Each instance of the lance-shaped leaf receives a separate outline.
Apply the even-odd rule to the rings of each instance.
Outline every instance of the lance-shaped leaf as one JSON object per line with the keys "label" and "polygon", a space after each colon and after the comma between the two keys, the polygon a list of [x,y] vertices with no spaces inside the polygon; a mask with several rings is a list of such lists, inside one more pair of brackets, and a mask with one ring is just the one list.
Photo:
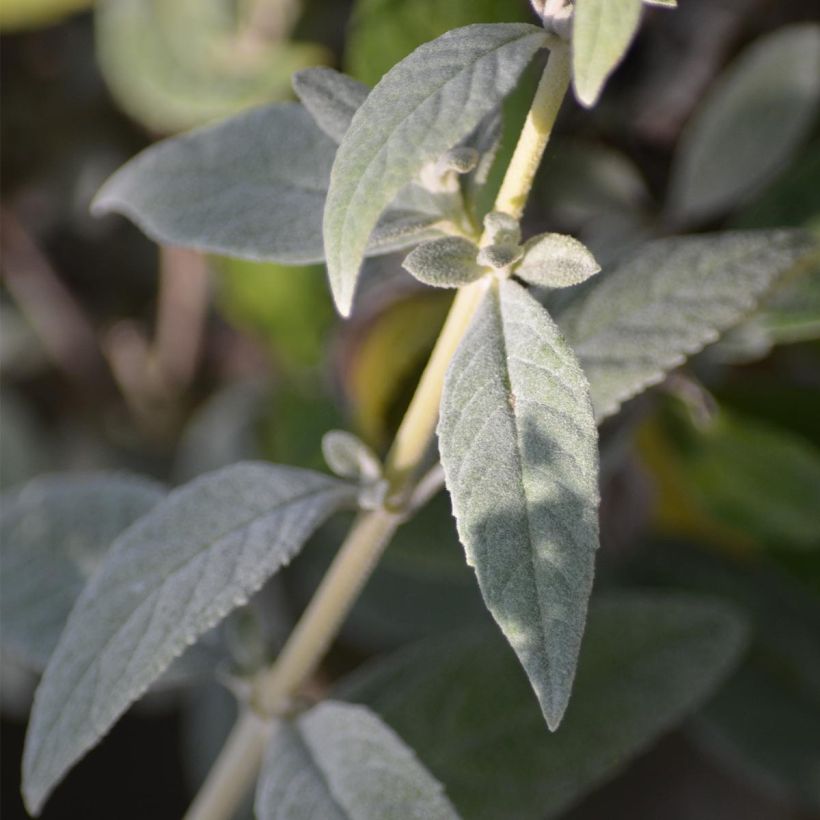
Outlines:
{"label": "lance-shaped leaf", "polygon": [[672,213],[681,221],[699,221],[718,215],[760,188],[785,167],[794,151],[812,130],[820,104],[820,25],[804,24],[784,28],[756,42],[746,50],[712,88],[684,133],[673,171],[670,196]]}
{"label": "lance-shaped leaf", "polygon": [[572,702],[559,732],[549,733],[529,693],[526,679],[503,641],[490,631],[460,632],[426,641],[368,665],[344,682],[338,695],[370,705],[415,749],[421,759],[445,785],[458,810],[469,820],[543,820],[563,815],[568,806],[612,776],[704,702],[734,666],[744,645],[744,625],[733,608],[699,596],[659,594],[617,595],[592,604]]}
{"label": "lance-shaped leaf", "polygon": [[324,221],[324,241],[331,284],[339,311],[348,316],[365,248],[381,213],[402,187],[411,181],[426,163],[435,160],[473,131],[487,114],[513,89],[526,66],[547,41],[546,32],[528,24],[467,25],[420,47],[385,75],[357,112],[340,146],[333,168]]}
{"label": "lance-shaped leaf", "polygon": [[373,713],[364,707],[326,700],[293,722],[278,723],[270,739],[257,788],[255,809],[258,820],[380,820],[386,818],[423,818],[427,820],[457,820],[458,816],[445,795],[442,786],[420,763],[411,749]]}
{"label": "lance-shaped leaf", "polygon": [[299,264],[320,261],[324,258],[321,235],[322,213],[336,144],[315,125],[310,115],[297,103],[270,105],[243,113],[215,126],[205,127],[150,147],[117,171],[98,193],[91,208],[96,215],[114,211],[127,215],[154,241],[254,260]]}
{"label": "lance-shaped leaf", "polygon": [[356,488],[318,473],[249,461],[210,473],[171,493],[163,502],[121,534],[77,602],[36,693],[24,754],[24,794],[30,811],[37,813],[48,794],[71,766],[109,730],[111,726],[184,649],[257,591],[270,576],[291,560],[318,525],[339,508],[355,504]]}
{"label": "lance-shaped leaf", "polygon": [[445,381],[438,432],[441,456],[461,539],[470,564],[474,566],[485,602],[519,657],[529,677],[550,728],[557,728],[568,702],[583,630],[598,538],[597,435],[584,374],[547,312],[519,285],[509,280],[493,285],[453,359]]}
{"label": "lance-shaped leaf", "polygon": [[336,142],[340,143],[348,129],[355,113],[365,100],[370,90],[368,86],[342,73],[328,67],[315,67],[298,72],[293,77],[293,87],[300,100],[322,130]]}
{"label": "lance-shaped leaf", "polygon": [[589,379],[593,404],[599,421],[615,413],[623,402],[663,379],[665,374],[710,343],[752,311],[762,296],[816,246],[811,238],[801,231],[732,232],[659,240],[645,245],[614,268],[596,277],[559,318],[560,327],[575,350]]}
{"label": "lance-shaped leaf", "polygon": [[3,643],[39,671],[44,668],[60,636],[70,611],[83,588],[118,535],[157,504],[167,492],[164,487],[152,481],[124,473],[88,475],[51,475],[36,479],[17,491],[3,495],[0,516],[0,615]]}
{"label": "lance-shaped leaf", "polygon": [[573,84],[577,98],[583,105],[590,107],[596,103],[607,79],[622,60],[639,26],[642,5],[640,0],[576,0],[572,33],[573,71]]}

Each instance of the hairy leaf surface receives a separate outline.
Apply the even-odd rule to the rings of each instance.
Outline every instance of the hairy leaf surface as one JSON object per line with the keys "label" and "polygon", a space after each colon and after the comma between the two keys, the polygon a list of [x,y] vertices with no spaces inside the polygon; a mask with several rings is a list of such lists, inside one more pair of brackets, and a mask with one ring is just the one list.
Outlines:
{"label": "hairy leaf surface", "polygon": [[545,310],[520,285],[508,280],[492,286],[452,361],[445,383],[439,426],[440,451],[460,535],[469,562],[475,569],[485,602],[525,667],[550,728],[556,728],[568,702],[583,630],[598,538],[598,472],[597,435],[585,377],[574,355]]}
{"label": "hairy leaf surface", "polygon": [[0,614],[3,644],[10,647],[38,670],[44,668],[57,642],[77,597],[118,535],[157,504],[166,493],[165,488],[152,481],[124,473],[88,475],[50,475],[36,479],[17,491],[3,495],[0,516],[0,557],[3,563],[0,578]]}
{"label": "hairy leaf surface", "polygon": [[340,146],[333,168],[324,221],[324,241],[331,284],[339,311],[348,316],[368,240],[382,212],[403,186],[410,182],[426,163],[436,159],[473,131],[483,119],[509,93],[536,52],[548,41],[544,31],[528,24],[472,25],[452,31],[418,49],[383,77],[357,112]]}
{"label": "hairy leaf surface", "polygon": [[326,700],[295,721],[281,723],[275,728],[267,749],[256,795],[256,816],[261,820],[291,820],[296,817],[306,820],[383,820],[387,818],[423,818],[427,820],[457,820],[457,814],[446,797],[442,786],[422,766],[411,749],[373,713],[364,707]]}
{"label": "hairy leaf surface", "polygon": [[356,112],[366,98],[370,90],[368,86],[346,75],[327,67],[316,67],[299,72],[293,76],[294,90],[319,127],[337,143],[341,142]]}
{"label": "hairy leaf surface", "polygon": [[576,0],[572,33],[573,69],[573,84],[577,98],[584,106],[591,107],[596,103],[607,79],[622,60],[638,28],[642,7],[641,0]]}
{"label": "hairy leaf surface", "polygon": [[811,131],[820,105],[820,25],[803,24],[783,28],[753,43],[715,84],[684,133],[676,160],[671,186],[671,207],[678,220],[697,221],[716,216],[757,190],[785,167],[794,151]]}
{"label": "hairy leaf surface", "polygon": [[299,264],[320,261],[324,258],[321,236],[322,213],[336,144],[315,125],[310,115],[298,103],[269,105],[236,116],[218,125],[202,128],[148,148],[115,173],[98,193],[91,208],[96,215],[116,211],[129,217],[154,241],[254,260]]}
{"label": "hairy leaf surface", "polygon": [[560,327],[577,354],[590,383],[593,404],[599,421],[617,412],[622,403],[660,380],[690,355],[696,353],[752,311],[761,297],[815,245],[807,234],[797,231],[732,232],[659,240],[646,244],[611,270],[597,276],[559,318]]}
{"label": "hairy leaf surface", "polygon": [[102,566],[80,596],[36,693],[24,756],[24,793],[29,809],[35,812],[66,771],[109,730],[117,719],[187,646],[249,598],[265,581],[294,556],[319,524],[339,508],[355,503],[356,488],[320,474],[291,468],[247,461],[206,475],[175,491],[116,540]]}
{"label": "hairy leaf surface", "polygon": [[503,641],[489,630],[455,634],[430,640],[374,662],[343,683],[339,696],[370,704],[416,751],[424,763],[446,786],[458,810],[469,820],[542,820],[560,815],[569,805],[607,779],[701,704],[734,666],[744,642],[744,628],[733,609],[695,596],[630,594],[592,603],[574,696],[559,732],[548,733],[522,673]]}

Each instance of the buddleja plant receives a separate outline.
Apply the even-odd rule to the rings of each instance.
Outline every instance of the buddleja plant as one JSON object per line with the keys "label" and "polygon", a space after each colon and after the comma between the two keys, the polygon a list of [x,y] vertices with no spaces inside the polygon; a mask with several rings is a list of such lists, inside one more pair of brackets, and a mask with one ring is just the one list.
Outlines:
{"label": "buddleja plant", "polygon": [[[14,493],[4,508],[6,571],[60,598],[62,611],[39,621],[24,609],[25,589],[4,596],[4,619],[47,665],[34,701],[24,758],[24,796],[35,815],[62,777],[145,691],[192,654],[195,644],[291,560],[322,523],[342,509],[359,512],[337,556],[274,664],[238,684],[242,714],[188,817],[228,818],[256,780],[255,812],[259,818],[456,818],[446,787],[468,808],[465,783],[448,782],[446,753],[439,761],[444,788],[375,712],[334,699],[311,704],[300,697],[396,529],[446,483],[463,545],[485,603],[530,681],[529,695],[495,649],[469,662],[470,638],[426,656],[408,656],[337,691],[365,703],[381,680],[398,697],[423,703],[440,695],[413,678],[426,663],[448,668],[453,691],[468,674],[499,682],[497,708],[505,720],[532,696],[557,740],[551,764],[571,767],[586,744],[584,771],[541,794],[538,814],[514,808],[517,790],[507,792],[509,817],[539,816],[556,810],[685,712],[725,673],[740,648],[742,631],[727,611],[683,601],[611,601],[595,611],[589,639],[603,658],[586,676],[610,682],[602,695],[579,683],[576,727],[559,729],[573,690],[598,544],[598,423],[748,314],[762,296],[812,249],[811,239],[796,231],[743,232],[655,240],[602,274],[592,254],[574,238],[547,232],[524,238],[519,222],[562,101],[571,83],[580,102],[592,106],[636,31],[641,0],[534,3],[541,24],[467,25],[418,48],[371,89],[327,67],[304,70],[293,79],[300,102],[265,106],[149,148],[116,173],[99,192],[93,210],[126,214],[156,241],[251,259],[296,264],[325,261],[336,306],[344,317],[352,312],[362,263],[368,257],[402,250],[405,270],[425,285],[457,291],[448,317],[384,464],[351,433],[328,432],[322,449],[334,476],[268,463],[240,463],[205,475],[170,492],[153,482],[119,474],[77,481],[43,478]],[[479,206],[500,139],[500,104],[545,51],[546,65],[493,208],[484,214]],[[86,583],[78,558],[45,568],[36,562],[57,518],[63,533],[81,532],[99,566]],[[603,710],[619,709],[624,731],[611,739],[577,732]],[[650,661],[634,661],[663,635],[676,646]],[[676,681],[661,685],[661,669],[674,667]],[[529,722],[518,738],[547,731]],[[473,801],[470,816],[491,816]],[[619,662],[626,680],[610,679]],[[683,628],[694,623],[699,643]],[[552,316],[543,303],[561,305]]]}

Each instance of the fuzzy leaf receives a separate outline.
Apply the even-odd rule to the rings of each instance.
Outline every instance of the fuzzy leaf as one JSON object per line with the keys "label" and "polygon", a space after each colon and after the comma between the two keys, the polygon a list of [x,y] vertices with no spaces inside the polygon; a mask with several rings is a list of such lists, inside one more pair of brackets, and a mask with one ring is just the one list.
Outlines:
{"label": "fuzzy leaf", "polygon": [[333,430],[325,434],[322,440],[322,450],[325,460],[329,467],[336,475],[354,480],[369,481],[377,480],[381,476],[382,470],[380,461],[370,448],[356,436],[346,431]]}
{"label": "fuzzy leaf", "polygon": [[461,237],[450,236],[424,243],[416,247],[404,260],[403,267],[422,283],[437,287],[457,288],[476,280],[487,272],[476,263],[478,249],[475,244]]}
{"label": "fuzzy leaf", "polygon": [[99,570],[85,588],[73,610],[35,696],[24,756],[24,796],[31,813],[38,812],[48,794],[73,764],[101,738],[127,709],[184,649],[257,591],[270,576],[291,560],[318,525],[339,508],[355,504],[356,488],[314,472],[247,461],[209,474],[178,489],[123,533],[115,542]]}
{"label": "fuzzy leaf", "polygon": [[524,245],[524,257],[514,270],[515,275],[536,286],[555,288],[560,288],[579,284],[599,272],[600,267],[590,251],[580,242],[572,237],[558,234],[542,234],[531,239]]}
{"label": "fuzzy leaf", "polygon": [[520,285],[508,280],[493,284],[455,356],[446,377],[438,432],[442,462],[467,560],[475,569],[485,602],[524,666],[551,729],[558,726],[570,695],[592,581],[595,550],[598,545],[598,472],[597,435],[585,378],[573,354],[544,309]]}
{"label": "fuzzy leaf", "polygon": [[344,682],[338,695],[370,705],[415,749],[424,763],[446,786],[458,810],[470,820],[543,820],[563,815],[568,806],[606,780],[700,705],[732,669],[744,644],[744,628],[734,609],[704,597],[631,593],[592,603],[574,695],[561,730],[551,735],[544,726],[541,714],[529,695],[526,680],[503,641],[486,629],[437,637],[370,664]]}
{"label": "fuzzy leaf", "polygon": [[128,216],[154,241],[254,260],[301,264],[323,260],[321,221],[328,180],[337,145],[316,127],[308,113],[296,103],[269,105],[239,115],[217,125],[203,128],[150,147],[126,164],[105,183],[92,204],[94,214],[118,212]]}
{"label": "fuzzy leaf", "polygon": [[573,69],[573,84],[577,98],[584,106],[591,107],[596,103],[607,79],[624,57],[639,26],[641,11],[641,0],[576,0],[572,33]]}
{"label": "fuzzy leaf", "polygon": [[795,150],[812,129],[820,103],[820,25],[803,24],[783,28],[753,43],[716,82],[684,133],[674,167],[671,188],[671,209],[678,220],[687,222],[700,221],[716,216],[758,190],[784,168]]}
{"label": "fuzzy leaf", "polygon": [[457,815],[444,793],[442,786],[422,766],[411,749],[374,714],[364,707],[326,700],[293,722],[278,723],[268,744],[256,795],[256,816],[261,820],[380,820],[386,818],[423,818],[427,820],[457,820]]}
{"label": "fuzzy leaf", "polygon": [[417,50],[395,67],[377,85],[357,112],[339,150],[333,168],[324,219],[324,238],[330,280],[338,308],[343,315],[349,315],[362,260],[371,233],[382,211],[402,188],[413,179],[425,164],[437,159],[474,130],[512,89],[536,52],[548,41],[544,31],[528,24],[473,25],[450,32]]}
{"label": "fuzzy leaf", "polygon": [[300,71],[293,76],[293,87],[300,100],[322,130],[336,142],[340,143],[349,127],[354,115],[366,98],[370,90],[368,86],[331,68],[317,67]]}
{"label": "fuzzy leaf", "polygon": [[590,383],[592,399],[598,421],[614,414],[625,401],[664,379],[665,375],[749,314],[763,295],[814,246],[813,240],[801,231],[732,232],[659,240],[646,244],[611,270],[595,278],[559,318],[559,325],[578,356]]}
{"label": "fuzzy leaf", "polygon": [[4,645],[11,648],[39,671],[44,668],[60,636],[70,611],[85,585],[118,535],[157,504],[167,491],[156,482],[123,473],[89,475],[54,475],[38,478],[16,491],[3,496],[0,517],[0,556],[3,562],[0,578],[0,616]]}

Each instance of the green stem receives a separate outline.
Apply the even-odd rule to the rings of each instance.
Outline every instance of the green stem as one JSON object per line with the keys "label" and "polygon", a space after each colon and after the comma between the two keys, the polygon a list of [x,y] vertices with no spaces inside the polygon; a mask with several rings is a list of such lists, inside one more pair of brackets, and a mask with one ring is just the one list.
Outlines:
{"label": "green stem", "polygon": [[[360,514],[315,594],[273,666],[256,677],[250,702],[258,714],[272,717],[286,711],[293,697],[316,669],[402,520],[401,504],[409,496],[433,440],[446,371],[491,281],[487,277],[459,290],[413,398],[402,421],[387,460],[386,473],[392,499],[398,499],[399,511],[379,510]],[[554,46],[494,207],[519,219],[569,82],[569,58],[566,46]],[[238,722],[200,792],[186,816],[186,820],[227,820],[257,775],[270,726],[249,711]]]}

